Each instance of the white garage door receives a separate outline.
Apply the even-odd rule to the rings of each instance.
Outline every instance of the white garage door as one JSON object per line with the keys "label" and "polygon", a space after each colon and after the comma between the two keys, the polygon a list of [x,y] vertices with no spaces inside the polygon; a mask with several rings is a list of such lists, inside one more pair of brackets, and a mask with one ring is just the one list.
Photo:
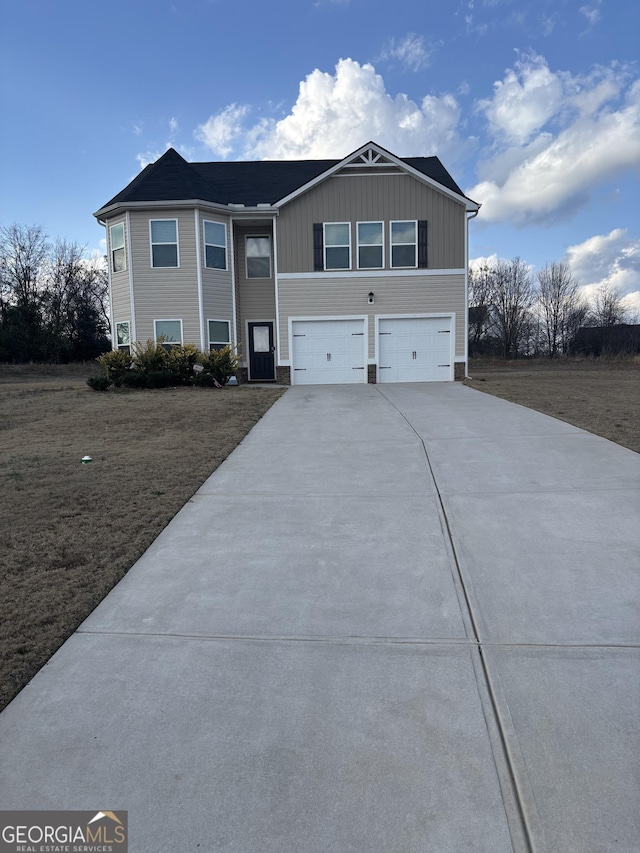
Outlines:
{"label": "white garage door", "polygon": [[453,379],[453,357],[452,346],[453,340],[452,319],[448,317],[431,317],[427,318],[394,318],[380,319],[378,329],[378,357],[379,363],[378,382],[406,382],[447,381]]}
{"label": "white garage door", "polygon": [[292,322],[292,384],[332,384],[363,383],[367,379],[364,319],[352,320],[308,320]]}

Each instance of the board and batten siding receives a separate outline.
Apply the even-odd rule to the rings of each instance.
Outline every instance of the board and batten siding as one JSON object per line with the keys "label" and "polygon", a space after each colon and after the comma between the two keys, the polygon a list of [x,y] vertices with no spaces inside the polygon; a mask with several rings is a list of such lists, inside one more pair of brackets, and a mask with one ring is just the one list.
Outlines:
{"label": "board and batten siding", "polygon": [[[130,255],[128,241],[128,236],[125,216],[119,216],[106,221],[107,258],[108,262],[110,284],[111,304],[114,325],[113,332],[114,346],[115,344],[115,323],[132,321],[130,284],[129,261]],[[112,267],[111,227],[120,223],[124,223],[126,269],[119,272],[113,272]]]}
{"label": "board and batten siding", "polygon": [[[236,276],[238,284],[238,313],[239,339],[242,345],[246,335],[246,323],[250,321],[275,320],[276,315],[273,241],[273,229],[271,220],[267,220],[263,225],[246,225],[236,222],[234,229],[234,239],[236,250]],[[246,236],[269,236],[271,249],[271,278],[248,279],[246,275]],[[247,359],[248,351],[247,346],[241,346],[243,357]]]}
{"label": "board and batten siding", "polygon": [[[297,317],[331,316],[342,317],[367,315],[369,332],[368,359],[375,359],[375,316],[432,313],[455,313],[456,320],[455,337],[455,357],[465,357],[465,277],[463,273],[406,276],[322,277],[278,280],[280,358],[285,361],[289,359],[288,322],[290,316]],[[370,290],[376,295],[374,304],[367,303]]]}
{"label": "board and batten siding", "polygon": [[[130,227],[132,247],[136,325],[136,337],[141,342],[154,338],[154,320],[182,319],[183,341],[201,347],[200,318],[196,253],[196,229],[194,209],[178,210],[167,208],[150,211],[130,211]],[[179,268],[155,268],[151,266],[150,223],[152,219],[176,219],[178,224]]]}
{"label": "board and batten siding", "polygon": [[384,221],[385,267],[390,269],[389,222],[400,220],[428,220],[428,269],[459,269],[465,267],[465,243],[466,221],[465,205],[406,173],[388,175],[357,175],[333,176],[282,207],[278,222],[278,261],[279,273],[313,272],[313,222],[351,222],[352,270],[357,268],[356,245],[356,222]]}

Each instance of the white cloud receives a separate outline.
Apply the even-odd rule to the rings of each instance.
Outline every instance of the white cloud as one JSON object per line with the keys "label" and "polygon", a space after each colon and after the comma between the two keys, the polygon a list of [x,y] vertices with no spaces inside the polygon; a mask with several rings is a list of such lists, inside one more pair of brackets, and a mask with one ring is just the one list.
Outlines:
{"label": "white cloud", "polygon": [[228,157],[233,151],[233,144],[242,133],[244,120],[251,109],[246,105],[239,105],[234,103],[229,105],[219,113],[210,117],[205,123],[197,128],[195,134],[197,139],[204,143],[212,152],[224,158]]}
{"label": "white cloud", "polygon": [[565,259],[569,264],[574,275],[581,285],[582,293],[592,302],[598,289],[603,286],[611,286],[617,289],[623,297],[623,304],[634,315],[640,314],[640,239],[628,238],[626,229],[618,228],[607,234],[593,236],[582,243],[570,246],[567,250]]}
{"label": "white cloud", "polygon": [[600,18],[600,14],[599,3],[597,3],[592,6],[584,6],[580,7],[579,11],[584,15],[588,22],[590,26],[594,26],[598,22]]}
{"label": "white cloud", "polygon": [[136,159],[138,162],[141,170],[142,170],[155,161],[171,146],[168,142],[163,151],[153,150],[146,150],[148,151],[136,155]]}
{"label": "white cloud", "polygon": [[392,37],[383,50],[380,56],[380,60],[397,60],[412,71],[417,72],[429,66],[431,58],[435,50],[435,46],[425,47],[424,36],[419,36],[414,33],[409,33],[403,39],[398,41]]}
{"label": "white cloud", "polygon": [[563,87],[561,79],[550,71],[544,59],[540,56],[532,55],[516,62],[515,69],[507,69],[504,80],[495,82],[493,99],[479,101],[477,108],[486,115],[490,128],[495,135],[514,142],[523,143],[530,139],[533,133],[545,125],[558,110],[563,96]]}
{"label": "white cloud", "polygon": [[628,85],[628,69],[617,65],[607,68],[598,67],[589,75],[573,77],[566,72],[552,73],[541,56],[529,56],[507,71],[504,80],[496,84],[493,100],[479,102],[479,108],[486,116],[495,140],[489,159],[477,167],[481,181],[466,194],[483,204],[483,221],[508,220],[516,224],[556,221],[572,212],[587,200],[592,189],[623,170],[640,166],[640,80]]}
{"label": "white cloud", "polygon": [[250,126],[245,126],[249,108],[231,105],[198,129],[195,135],[216,153],[228,156],[234,143],[242,136],[245,146],[242,156],[249,158],[277,159],[334,158],[345,156],[371,139],[404,157],[445,153],[448,165],[474,140],[462,140],[458,133],[461,109],[451,94],[425,96],[419,104],[402,94],[392,96],[386,91],[383,79],[370,64],[361,64],[351,59],[341,59],[336,66],[334,74],[315,69],[300,83],[298,97],[289,114],[281,120],[262,119]]}
{"label": "white cloud", "polygon": [[170,132],[173,135],[177,132],[178,128],[178,122],[176,118],[172,117],[169,122],[169,126]]}

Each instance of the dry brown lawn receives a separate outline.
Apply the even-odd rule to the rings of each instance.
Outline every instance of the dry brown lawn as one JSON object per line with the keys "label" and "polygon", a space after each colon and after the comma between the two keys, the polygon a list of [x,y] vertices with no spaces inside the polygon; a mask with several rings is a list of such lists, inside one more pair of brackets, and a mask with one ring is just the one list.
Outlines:
{"label": "dry brown lawn", "polygon": [[[163,528],[282,393],[282,389],[244,386],[220,389],[188,388],[96,393],[85,384],[92,367],[48,368],[0,366],[0,708],[4,707],[120,579]],[[94,460],[87,465],[80,462],[86,454]]]}
{"label": "dry brown lawn", "polygon": [[596,434],[640,453],[640,359],[629,358],[616,360],[563,360],[556,362],[545,360],[504,362],[472,361],[469,368],[470,379],[464,383],[477,389],[542,412]]}
{"label": "dry brown lawn", "polygon": [[[173,389],[150,391],[93,392],[84,383],[93,367],[0,367],[0,708],[9,702],[133,564],[177,512],[282,393],[280,388]],[[640,452],[640,364],[584,362],[559,363],[475,363],[471,367],[471,386],[557,417]],[[86,453],[94,460],[89,464],[80,464]]]}

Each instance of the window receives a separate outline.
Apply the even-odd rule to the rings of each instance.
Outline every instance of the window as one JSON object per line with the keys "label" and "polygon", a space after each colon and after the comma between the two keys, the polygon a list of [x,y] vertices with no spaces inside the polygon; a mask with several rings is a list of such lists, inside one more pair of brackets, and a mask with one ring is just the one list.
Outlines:
{"label": "window", "polygon": [[126,270],[125,242],[124,241],[124,222],[110,227],[111,258],[112,272],[118,272]]}
{"label": "window", "polygon": [[359,222],[357,226],[358,256],[358,269],[379,269],[384,266],[383,249],[383,222]]}
{"label": "window", "polygon": [[209,340],[209,346],[210,350],[219,350],[230,344],[229,326],[229,322],[224,320],[208,320]]}
{"label": "window", "polygon": [[324,223],[324,248],[325,254],[324,263],[325,269],[330,270],[350,269],[351,265],[350,249],[350,223]]}
{"label": "window", "polygon": [[152,267],[178,267],[178,253],[177,220],[150,220],[151,246],[151,259]]}
{"label": "window", "polygon": [[117,349],[130,352],[130,346],[131,342],[130,337],[130,324],[127,320],[126,322],[116,322],[116,341]]}
{"label": "window", "polygon": [[391,268],[404,267],[416,267],[417,229],[417,221],[397,221],[390,223],[391,235]]}
{"label": "window", "polygon": [[246,266],[247,278],[271,278],[271,263],[270,240],[269,236],[255,237],[248,236],[246,239]]}
{"label": "window", "polygon": [[226,226],[224,223],[209,221],[204,221],[205,268],[227,270],[226,251],[227,253]]}
{"label": "window", "polygon": [[162,337],[162,345],[167,349],[171,349],[173,346],[182,344],[182,320],[154,320],[155,332],[155,338],[157,342]]}

